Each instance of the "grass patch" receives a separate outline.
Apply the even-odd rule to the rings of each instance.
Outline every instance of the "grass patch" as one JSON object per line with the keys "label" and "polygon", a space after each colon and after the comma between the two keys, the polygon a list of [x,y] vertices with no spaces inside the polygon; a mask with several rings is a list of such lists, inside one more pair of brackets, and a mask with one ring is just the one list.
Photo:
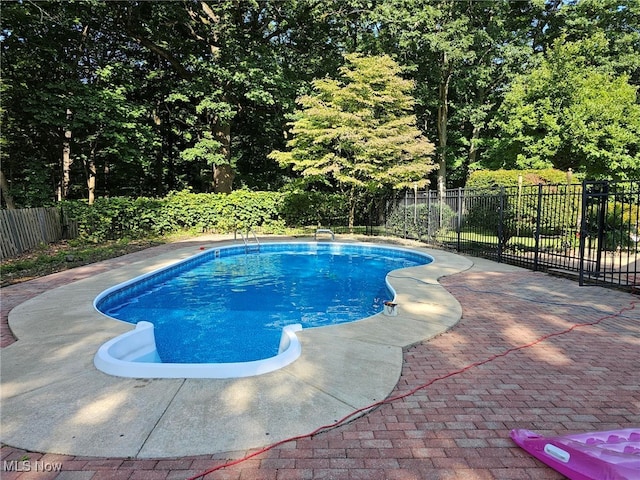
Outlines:
{"label": "grass patch", "polygon": [[134,240],[124,239],[104,242],[97,244],[79,240],[69,240],[48,244],[43,244],[38,247],[13,258],[3,259],[0,263],[0,270],[1,286],[5,286],[26,281],[32,279],[76,267],[116,257],[165,243],[170,240],[162,238],[150,238]]}

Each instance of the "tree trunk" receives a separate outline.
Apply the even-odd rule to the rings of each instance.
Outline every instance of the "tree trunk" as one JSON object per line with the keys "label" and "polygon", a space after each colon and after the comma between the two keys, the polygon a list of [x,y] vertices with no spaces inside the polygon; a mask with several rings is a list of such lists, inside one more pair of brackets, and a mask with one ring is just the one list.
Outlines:
{"label": "tree trunk", "polygon": [[483,87],[479,87],[476,93],[476,103],[479,114],[470,116],[470,122],[472,126],[472,132],[469,146],[465,177],[468,174],[469,166],[476,163],[478,154],[478,145],[481,133],[483,129],[486,116],[486,89]]}
{"label": "tree trunk", "polygon": [[91,205],[95,202],[95,198],[96,181],[97,171],[95,157],[96,152],[97,148],[97,142],[94,142],[91,147],[89,158],[85,161],[85,169],[88,192],[88,204]]}
{"label": "tree trunk", "polygon": [[446,188],[447,162],[447,148],[448,134],[447,130],[448,120],[448,100],[449,86],[452,74],[452,66],[448,61],[447,54],[443,52],[442,59],[442,74],[439,89],[439,103],[437,117],[438,147],[439,155],[437,180],[439,195],[443,196]]}
{"label": "tree trunk", "polygon": [[213,188],[215,193],[231,193],[235,174],[230,163],[231,161],[231,156],[230,147],[231,139],[230,129],[231,131],[230,123],[226,123],[222,125],[216,125],[214,131],[215,139],[221,143],[222,153],[226,161],[225,162],[214,165],[213,178]]}
{"label": "tree trunk", "polygon": [[477,146],[481,131],[482,131],[482,125],[476,123],[473,127],[472,133],[468,155],[468,165],[471,165],[475,163],[477,159],[477,154],[478,150]]}
{"label": "tree trunk", "polygon": [[71,154],[71,143],[72,133],[70,124],[72,117],[72,111],[68,108],[66,112],[67,125],[65,129],[62,156],[62,175],[60,187],[58,194],[58,200],[60,201],[67,198],[70,188],[71,181],[70,178],[70,172],[72,163]]}
{"label": "tree trunk", "polygon": [[349,233],[353,233],[354,229],[355,217],[356,198],[355,192],[355,188],[353,185],[350,190],[349,197],[349,216],[348,220],[349,228]]}
{"label": "tree trunk", "polygon": [[232,185],[235,174],[230,164],[220,164],[214,166],[214,170],[213,174],[214,180],[214,193],[231,193],[232,189]]}
{"label": "tree trunk", "polygon": [[7,180],[2,170],[0,170],[0,189],[2,193],[2,197],[4,200],[7,209],[16,209],[15,204],[9,190],[9,185]]}
{"label": "tree trunk", "polygon": [[154,165],[155,181],[156,186],[155,190],[156,195],[161,196],[164,194],[164,160],[165,146],[167,135],[170,135],[169,130],[170,129],[164,128],[162,119],[159,114],[161,107],[160,103],[158,100],[156,107],[152,112],[152,116],[154,124],[162,140],[161,141],[159,147],[156,152]]}
{"label": "tree trunk", "polygon": [[[176,182],[175,165],[174,158],[173,139],[174,139],[172,130],[170,124],[166,127],[167,137],[167,145],[166,149],[167,159],[166,186],[169,191],[172,191],[176,189]],[[164,182],[161,186],[164,193]]]}

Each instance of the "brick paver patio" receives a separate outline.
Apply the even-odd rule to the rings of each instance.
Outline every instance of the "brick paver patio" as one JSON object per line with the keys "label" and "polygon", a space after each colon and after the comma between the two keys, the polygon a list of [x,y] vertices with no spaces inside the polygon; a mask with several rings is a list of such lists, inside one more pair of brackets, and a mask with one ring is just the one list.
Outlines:
{"label": "brick paver patio", "polygon": [[[260,452],[231,452],[216,455],[169,459],[87,458],[31,452],[2,445],[2,480],[27,479],[87,480],[118,479],[126,480],[186,479],[255,453],[252,458],[207,474],[206,479],[268,480],[305,479],[429,480],[556,479],[565,478],[516,447],[508,436],[511,429],[526,428],[547,435],[640,426],[640,298],[627,293],[595,287],[579,287],[575,282],[534,272],[497,272],[473,270],[442,279],[442,283],[463,306],[463,318],[456,327],[438,337],[406,349],[402,375],[390,401],[361,417],[308,438],[291,441]],[[43,291],[175,247],[167,245],[2,289],[2,347],[14,341],[5,321],[11,308]]]}

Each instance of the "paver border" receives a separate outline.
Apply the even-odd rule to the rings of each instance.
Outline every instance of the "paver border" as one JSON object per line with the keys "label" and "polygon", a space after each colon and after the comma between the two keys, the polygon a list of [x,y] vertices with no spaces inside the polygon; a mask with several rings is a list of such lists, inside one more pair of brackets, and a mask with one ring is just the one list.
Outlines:
{"label": "paver border", "polygon": [[396,271],[389,276],[389,282],[397,292],[398,316],[391,318],[379,315],[347,325],[304,331],[299,334],[303,350],[301,358],[281,371],[245,379],[125,379],[106,375],[92,367],[93,354],[104,341],[132,327],[106,318],[93,310],[92,301],[99,292],[115,284],[193,254],[195,249],[190,247],[132,263],[46,292],[14,308],[9,315],[10,326],[19,340],[2,350],[2,420],[3,442],[23,449],[70,455],[146,458],[186,456],[257,448],[331,423],[356,410],[382,399],[394,389],[401,371],[403,347],[429,338],[450,328],[460,319],[461,309],[457,300],[438,284],[437,278],[471,268],[472,261],[446,251],[412,247],[432,255],[436,260],[429,265]]}

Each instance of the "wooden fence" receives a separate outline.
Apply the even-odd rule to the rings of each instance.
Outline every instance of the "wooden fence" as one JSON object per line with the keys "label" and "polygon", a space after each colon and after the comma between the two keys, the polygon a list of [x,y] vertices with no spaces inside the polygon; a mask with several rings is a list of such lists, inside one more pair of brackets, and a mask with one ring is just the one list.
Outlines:
{"label": "wooden fence", "polygon": [[75,238],[77,234],[77,225],[73,222],[68,222],[60,208],[55,207],[47,208],[11,209],[0,210],[0,242],[1,258],[7,258],[18,255],[43,243],[57,242],[63,238]]}

